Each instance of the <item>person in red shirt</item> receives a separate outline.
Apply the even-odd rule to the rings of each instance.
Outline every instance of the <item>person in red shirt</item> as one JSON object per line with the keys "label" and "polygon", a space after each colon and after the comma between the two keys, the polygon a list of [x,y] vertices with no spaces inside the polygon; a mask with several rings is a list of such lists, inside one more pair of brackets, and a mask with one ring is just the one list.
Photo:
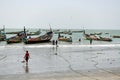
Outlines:
{"label": "person in red shirt", "polygon": [[26,61],[26,66],[28,63],[28,59],[29,61],[30,56],[28,51],[26,51],[26,53],[24,57]]}

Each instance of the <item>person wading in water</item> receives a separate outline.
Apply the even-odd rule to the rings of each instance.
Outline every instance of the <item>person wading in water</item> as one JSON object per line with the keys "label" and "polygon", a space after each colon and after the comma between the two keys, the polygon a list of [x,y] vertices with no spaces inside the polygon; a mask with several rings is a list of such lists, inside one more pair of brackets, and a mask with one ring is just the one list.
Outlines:
{"label": "person wading in water", "polygon": [[28,61],[30,57],[29,53],[28,52],[27,50],[26,53],[24,57],[24,58],[26,61],[26,65],[28,65]]}
{"label": "person wading in water", "polygon": [[90,44],[92,44],[92,39],[90,39]]}

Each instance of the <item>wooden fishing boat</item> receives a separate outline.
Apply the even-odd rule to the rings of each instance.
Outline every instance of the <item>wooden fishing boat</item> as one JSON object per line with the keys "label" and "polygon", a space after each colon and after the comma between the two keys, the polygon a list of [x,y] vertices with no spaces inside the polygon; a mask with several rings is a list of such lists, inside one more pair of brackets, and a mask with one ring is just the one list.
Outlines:
{"label": "wooden fishing boat", "polygon": [[61,36],[59,33],[58,38],[58,40],[61,41],[72,42],[72,37],[66,38],[68,37]]}
{"label": "wooden fishing boat", "polygon": [[76,33],[80,33],[84,31],[82,30],[74,30],[71,32]]}
{"label": "wooden fishing boat", "polygon": [[63,30],[62,34],[67,34],[72,35],[72,31],[70,30],[66,31],[68,30],[64,31]]}
{"label": "wooden fishing boat", "polygon": [[63,31],[57,30],[59,31],[54,31],[55,34],[65,34],[72,35],[72,31],[71,30],[67,30]]}
{"label": "wooden fishing boat", "polygon": [[6,39],[7,44],[14,43],[19,43],[23,41],[24,41],[25,37],[24,33],[23,35],[17,35]]}
{"label": "wooden fishing boat", "polygon": [[107,32],[105,32],[105,34],[110,34]]}
{"label": "wooden fishing boat", "polygon": [[85,34],[85,38],[88,40],[93,39],[91,40],[103,41],[113,41],[111,40],[113,39],[104,37],[98,36],[94,36],[96,35],[92,36],[94,35]]}
{"label": "wooden fishing boat", "polygon": [[120,36],[114,35],[115,36],[111,36],[114,38],[120,38]]}
{"label": "wooden fishing boat", "polygon": [[39,29],[38,31],[34,32],[29,32],[25,33],[27,34],[27,36],[35,35],[39,35],[41,33]]}
{"label": "wooden fishing boat", "polygon": [[96,33],[90,33],[90,35],[101,35],[102,33],[103,32],[100,32]]}
{"label": "wooden fishing boat", "polygon": [[26,37],[26,35],[23,31],[22,33],[18,33],[17,35],[6,39],[7,44],[14,43],[19,43],[23,41]]}
{"label": "wooden fishing boat", "polygon": [[101,35],[99,40],[102,41],[112,41],[112,39],[111,38],[101,37]]}
{"label": "wooden fishing boat", "polygon": [[24,41],[24,43],[29,44],[36,43],[45,42],[49,42],[51,39],[53,35],[53,33],[54,32],[50,31],[45,34],[41,36],[34,38],[26,38]]}
{"label": "wooden fishing boat", "polygon": [[17,35],[6,39],[7,44],[12,43],[19,43],[23,41],[27,36],[26,35],[26,31],[24,26],[24,31],[21,32],[17,34]]}
{"label": "wooden fishing boat", "polygon": [[65,37],[59,37],[58,40],[61,41],[72,42],[72,37],[69,38]]}
{"label": "wooden fishing boat", "polygon": [[7,44],[14,43],[18,43],[22,42],[21,38],[19,36],[16,36],[6,39]]}
{"label": "wooden fishing boat", "polygon": [[92,38],[92,40],[103,41],[112,41],[112,39],[110,38],[103,37],[99,36],[86,34],[84,30],[84,35],[87,40],[91,40]]}

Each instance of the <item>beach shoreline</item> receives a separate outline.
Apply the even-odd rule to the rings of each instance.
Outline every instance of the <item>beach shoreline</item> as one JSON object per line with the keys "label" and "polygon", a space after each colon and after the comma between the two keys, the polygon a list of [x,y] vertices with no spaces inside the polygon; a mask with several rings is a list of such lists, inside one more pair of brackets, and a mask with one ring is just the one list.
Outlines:
{"label": "beach shoreline", "polygon": [[[108,71],[96,70],[92,70],[78,71],[77,73],[73,72],[56,72],[48,73],[44,73],[40,74],[42,73],[27,74],[14,74],[4,75],[0,75],[0,80],[119,80],[120,78],[119,72],[120,73],[118,70],[120,69],[120,68],[113,68],[109,69],[109,72]],[[111,71],[113,71],[114,69],[114,72],[110,72]]]}
{"label": "beach shoreline", "polygon": [[[22,80],[119,80],[120,78],[120,73],[119,69],[120,65],[120,44],[105,44],[103,45],[58,45],[58,47],[51,45],[22,45],[24,46],[18,45],[14,45],[0,46],[1,47],[0,56],[0,80],[17,80],[15,79]],[[31,58],[29,61],[29,63],[27,67],[25,64],[26,63],[21,63],[22,60],[26,50],[28,50],[30,54]]]}

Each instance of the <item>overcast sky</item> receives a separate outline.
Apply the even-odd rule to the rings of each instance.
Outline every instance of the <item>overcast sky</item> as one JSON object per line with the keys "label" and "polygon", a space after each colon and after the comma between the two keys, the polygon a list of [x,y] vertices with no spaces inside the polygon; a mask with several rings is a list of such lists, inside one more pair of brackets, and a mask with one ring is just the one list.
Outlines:
{"label": "overcast sky", "polygon": [[49,24],[50,24],[52,28],[67,28],[82,29],[84,26],[84,28],[93,29],[120,29],[120,0],[0,0],[0,23],[1,29],[4,24],[6,27],[7,28],[21,28],[24,26],[26,26],[28,28],[49,28]]}

